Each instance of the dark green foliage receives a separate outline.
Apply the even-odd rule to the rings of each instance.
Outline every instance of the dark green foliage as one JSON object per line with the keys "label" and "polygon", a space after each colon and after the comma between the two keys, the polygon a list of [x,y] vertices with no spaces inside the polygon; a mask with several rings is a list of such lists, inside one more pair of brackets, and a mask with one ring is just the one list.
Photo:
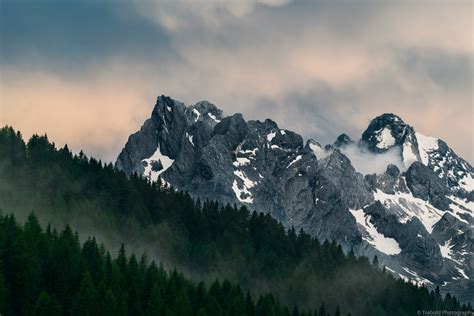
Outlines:
{"label": "dark green foliage", "polygon": [[33,310],[35,315],[50,316],[62,315],[61,314],[61,307],[54,297],[50,297],[45,291],[42,291],[39,296],[37,300]]}
{"label": "dark green foliage", "polygon": [[[13,242],[30,238],[42,246],[24,248],[24,265],[10,265],[1,272],[0,277],[24,274],[25,278],[20,280],[12,278],[1,284],[3,292],[11,293],[8,300],[4,300],[0,309],[0,315],[45,315],[49,316],[62,315],[177,315],[248,315],[247,310],[259,310],[261,315],[286,315],[280,304],[271,294],[263,295],[256,304],[249,294],[246,300],[239,286],[226,281],[222,283],[215,281],[208,290],[202,282],[198,284],[187,279],[175,270],[170,273],[143,258],[139,264],[133,255],[127,257],[122,246],[116,259],[111,259],[110,254],[96,251],[99,247],[94,239],[88,239],[82,246],[78,246],[75,238],[68,227],[59,234],[55,231],[42,232],[34,216],[30,216],[28,221],[22,226],[18,225],[13,216],[1,216],[0,217],[0,237],[1,261],[10,263],[15,260],[17,243]],[[82,263],[74,267],[78,270],[59,278],[51,278],[50,272],[67,271],[70,261],[68,257],[55,257],[56,253],[63,250],[71,256],[78,259]],[[109,269],[121,271],[117,274],[107,275]],[[48,261],[57,263],[52,271],[48,265]],[[26,265],[32,268],[23,273]],[[123,286],[112,286],[123,282]],[[78,280],[77,275],[82,275]]]}
{"label": "dark green foliage", "polygon": [[[89,234],[92,225],[97,238],[106,243],[108,238],[128,242],[128,248],[138,245],[146,245],[149,253],[169,266],[178,266],[189,275],[209,283],[217,276],[239,283],[242,288],[258,295],[272,292],[284,305],[311,308],[318,307],[318,315],[334,315],[338,306],[342,315],[350,311],[354,315],[413,315],[418,310],[446,309],[446,303],[458,310],[463,307],[452,297],[446,302],[438,295],[424,287],[419,287],[394,278],[378,266],[378,259],[357,258],[351,251],[347,256],[336,243],[327,241],[321,243],[304,232],[286,231],[282,225],[268,215],[252,213],[243,207],[221,206],[212,201],[196,202],[186,193],[163,187],[136,176],[129,179],[110,164],[106,165],[83,154],[72,155],[68,148],[57,149],[44,136],[33,136],[26,145],[20,135],[11,128],[2,128],[0,132],[0,208],[19,214],[27,214],[33,209],[43,223],[52,222],[57,228],[69,223],[81,232],[85,230]],[[180,291],[178,284],[172,283],[165,289],[162,282],[155,282],[141,260],[127,255],[122,245],[116,260],[107,256],[94,239],[87,241],[81,249],[77,235],[69,228],[60,233],[48,228],[45,235],[60,240],[58,246],[53,248],[31,237],[40,228],[32,217],[24,228],[30,233],[17,240],[9,239],[10,232],[3,232],[10,253],[3,254],[10,260],[0,262],[5,268],[4,279],[11,286],[6,292],[7,302],[12,301],[18,310],[11,311],[20,314],[22,306],[33,306],[37,299],[37,279],[46,275],[44,288],[47,294],[55,293],[56,300],[72,308],[74,304],[68,280],[73,280],[76,286],[82,285],[85,270],[92,280],[103,280],[103,284],[95,285],[95,291],[104,309],[140,314],[185,313],[191,308],[197,314],[221,313],[221,297],[203,297],[201,288],[197,299],[203,307],[202,312],[191,299],[192,293]],[[264,295],[253,307],[249,302],[250,296],[231,296],[244,310],[249,316],[261,312],[291,314],[292,309],[287,310]],[[36,249],[51,256],[25,257],[25,253]],[[174,300],[191,300],[191,305],[167,306]],[[22,267],[21,273],[13,275],[7,271],[12,267]],[[160,280],[164,280],[163,269],[156,268]],[[50,258],[60,258],[68,264],[62,265]],[[142,295],[148,298],[140,303],[135,298]],[[28,260],[37,260],[39,265],[29,265]],[[14,294],[21,290],[24,295],[18,297]]]}

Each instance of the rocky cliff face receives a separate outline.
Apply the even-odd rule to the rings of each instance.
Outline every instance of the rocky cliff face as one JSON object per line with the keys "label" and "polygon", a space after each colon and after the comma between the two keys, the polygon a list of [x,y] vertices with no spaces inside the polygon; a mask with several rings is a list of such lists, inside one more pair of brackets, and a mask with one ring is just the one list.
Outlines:
{"label": "rocky cliff face", "polygon": [[[395,115],[385,114],[374,119],[357,143],[343,133],[332,145],[322,146],[314,140],[307,140],[305,146],[301,136],[291,131],[279,128],[273,120],[257,121],[245,121],[241,114],[227,116],[211,103],[203,102],[188,106],[164,96],[160,96],[150,117],[138,132],[132,134],[117,160],[116,167],[128,174],[137,173],[155,181],[160,177],[177,189],[188,191],[192,196],[245,206],[252,210],[268,213],[288,227],[302,229],[322,240],[336,240],[348,252],[351,248],[357,253],[371,257],[375,255],[395,274],[431,286],[437,284],[466,300],[471,299],[474,279],[473,256],[474,200],[472,167],[441,140],[421,135]],[[386,172],[364,176],[355,169],[350,160],[343,152],[349,146],[379,155],[398,148],[404,172],[392,164],[387,165]]]}

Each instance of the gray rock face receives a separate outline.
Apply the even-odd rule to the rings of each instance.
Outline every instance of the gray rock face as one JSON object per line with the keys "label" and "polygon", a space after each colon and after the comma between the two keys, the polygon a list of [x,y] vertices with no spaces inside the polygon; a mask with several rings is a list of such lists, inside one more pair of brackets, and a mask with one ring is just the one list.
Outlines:
{"label": "gray rock face", "polygon": [[395,115],[385,114],[374,119],[362,136],[359,145],[377,155],[398,147],[408,170],[402,173],[398,167],[388,164],[385,173],[364,176],[356,171],[349,158],[341,152],[347,146],[358,146],[346,134],[342,134],[332,145],[322,146],[314,140],[307,140],[305,146],[301,136],[291,131],[282,129],[273,120],[257,121],[246,121],[240,113],[228,116],[206,100],[190,106],[160,95],[150,117],[138,132],[132,134],[117,160],[116,167],[127,174],[138,173],[155,181],[160,177],[177,189],[188,191],[193,197],[246,206],[250,209],[270,214],[288,228],[302,229],[321,240],[336,240],[346,252],[353,248],[356,253],[371,257],[376,254],[393,273],[429,285],[438,284],[453,289],[453,284],[462,283],[464,288],[470,288],[474,275],[472,267],[473,255],[472,241],[474,222],[474,205],[468,197],[474,195],[469,186],[469,179],[473,174],[471,166],[455,154],[444,142],[421,135]]}
{"label": "gray rock face", "polygon": [[378,189],[385,193],[390,194],[394,194],[397,192],[410,193],[406,184],[405,179],[401,174],[399,168],[392,164],[389,164],[385,173],[377,175],[375,174],[365,176],[365,180],[371,187],[374,191]]}
{"label": "gray rock face", "polygon": [[406,178],[408,187],[415,197],[421,198],[422,200],[429,201],[432,205],[441,210],[445,210],[449,207],[450,201],[446,196],[449,190],[443,184],[440,178],[438,177],[427,167],[418,162],[414,162],[406,172]]}
{"label": "gray rock face", "polygon": [[346,208],[357,209],[362,208],[363,206],[373,202],[373,196],[370,187],[361,174],[356,172],[349,159],[338,150],[336,149],[330,156],[321,160],[319,166],[319,174],[329,180],[333,186],[333,190],[337,191],[341,193],[341,202]]}

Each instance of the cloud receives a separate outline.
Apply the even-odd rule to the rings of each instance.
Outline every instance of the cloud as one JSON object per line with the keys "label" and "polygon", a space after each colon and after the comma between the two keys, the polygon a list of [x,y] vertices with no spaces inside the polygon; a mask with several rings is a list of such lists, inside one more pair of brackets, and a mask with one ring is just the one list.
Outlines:
{"label": "cloud", "polygon": [[164,29],[158,27],[155,23],[135,14],[127,14],[136,10],[133,4],[125,1],[102,0],[98,1],[86,0],[40,0],[36,1],[30,0],[17,1],[13,0],[4,0],[0,5],[0,30],[1,34],[0,65],[9,66],[27,67],[35,71],[52,71],[71,76],[80,76],[89,75],[86,71],[100,67],[104,61],[119,56],[125,59],[145,59],[150,61],[165,60],[170,55],[174,55],[170,43],[170,39]]}
{"label": "cloud", "polygon": [[62,146],[67,143],[76,153],[83,148],[86,154],[101,158],[107,161],[114,161],[117,153],[126,141],[130,132],[138,129],[148,115],[154,102],[143,95],[143,89],[133,88],[127,80],[117,78],[111,73],[98,75],[96,79],[89,82],[68,81],[58,76],[40,73],[28,74],[8,73],[7,76],[19,76],[18,80],[2,82],[0,116],[0,125],[9,124],[23,133],[24,137],[29,138],[33,133],[46,134],[58,146]]}
{"label": "cloud", "polygon": [[183,29],[192,29],[198,24],[214,28],[231,19],[238,18],[251,14],[258,6],[269,7],[278,7],[286,4],[292,0],[174,0],[150,1],[134,0],[134,4],[136,5],[138,12],[170,31],[179,31]]}
{"label": "cloud", "polygon": [[367,151],[361,148],[356,145],[352,144],[347,146],[340,151],[347,156],[356,170],[364,175],[371,174],[380,174],[385,172],[389,164],[392,164],[398,167],[399,170],[403,172],[407,170],[407,168],[404,164],[401,158],[401,149],[396,147],[382,154],[374,154]]}
{"label": "cloud", "polygon": [[[396,113],[423,134],[440,137],[468,160],[474,161],[472,120],[473,88],[472,2],[458,1],[454,3],[405,1],[394,3],[367,1],[352,2],[300,1],[185,1],[94,1],[82,0],[60,5],[55,0],[36,6],[15,3],[6,9],[2,8],[1,40],[9,45],[0,45],[0,68],[1,109],[5,114],[0,121],[28,131],[53,131],[63,141],[72,136],[76,145],[112,160],[131,132],[132,134],[149,115],[157,95],[166,94],[190,104],[205,99],[217,104],[227,113],[242,112],[247,119],[272,118],[282,126],[324,143],[332,143],[339,133],[345,132],[357,140],[372,118],[385,112]],[[70,120],[59,128],[52,119],[44,118],[41,124],[32,119],[52,110],[55,103],[55,119],[70,118],[72,113],[89,123]],[[89,137],[94,124],[99,126],[93,137]],[[118,116],[119,126],[112,118]]]}

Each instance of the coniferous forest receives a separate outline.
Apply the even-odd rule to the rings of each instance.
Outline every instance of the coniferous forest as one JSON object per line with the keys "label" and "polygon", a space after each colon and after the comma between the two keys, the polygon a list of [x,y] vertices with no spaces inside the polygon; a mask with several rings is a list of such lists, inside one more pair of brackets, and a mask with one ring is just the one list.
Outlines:
{"label": "coniferous forest", "polygon": [[[10,127],[0,129],[0,207],[4,215],[0,216],[0,311],[2,315],[93,315],[97,314],[150,315],[348,315],[414,315],[421,310],[472,310],[471,306],[463,305],[450,295],[441,295],[439,291],[396,279],[380,266],[376,258],[356,257],[352,251],[345,255],[340,247],[331,241],[319,241],[300,231],[288,230],[269,216],[228,205],[223,206],[211,201],[195,201],[185,192],[179,192],[136,176],[129,179],[110,164],[104,164],[83,154],[73,155],[67,146],[59,149],[44,136],[33,136],[26,144],[19,132]],[[116,256],[114,250],[120,248]]]}
{"label": "coniferous forest", "polygon": [[[227,281],[222,282],[216,281],[207,288],[203,282],[195,283],[185,278],[175,270],[169,273],[154,262],[149,263],[146,256],[142,255],[139,260],[134,255],[128,256],[123,246],[119,250],[118,255],[114,258],[92,238],[80,244],[79,237],[67,226],[61,233],[48,227],[44,233],[35,216],[31,215],[23,226],[18,225],[13,216],[0,216],[0,236],[2,272],[0,276],[1,310],[3,315],[42,315],[49,316],[66,314],[71,315],[290,315],[290,311],[279,303],[271,294],[260,296],[256,302],[238,286]],[[291,315],[315,315],[310,311],[300,313],[296,307]],[[322,304],[317,315],[329,315]]]}

